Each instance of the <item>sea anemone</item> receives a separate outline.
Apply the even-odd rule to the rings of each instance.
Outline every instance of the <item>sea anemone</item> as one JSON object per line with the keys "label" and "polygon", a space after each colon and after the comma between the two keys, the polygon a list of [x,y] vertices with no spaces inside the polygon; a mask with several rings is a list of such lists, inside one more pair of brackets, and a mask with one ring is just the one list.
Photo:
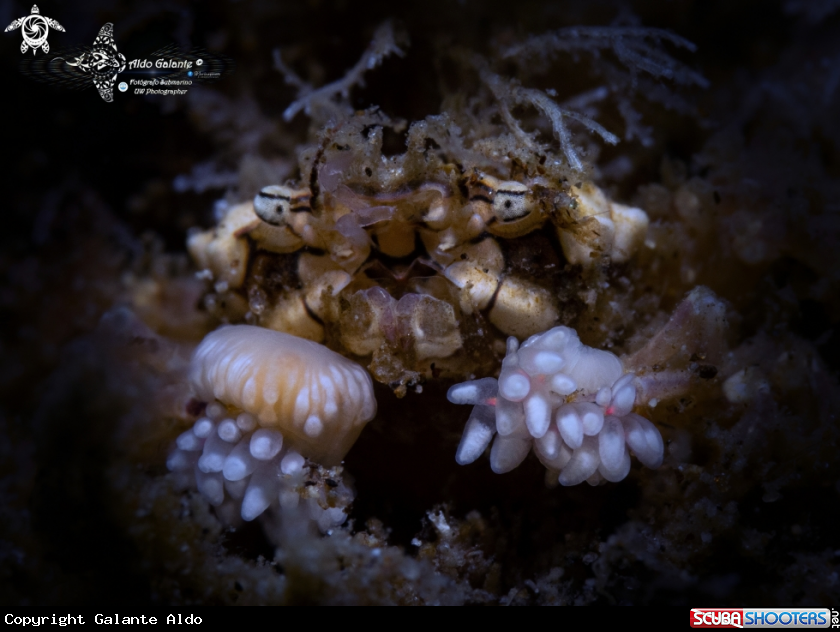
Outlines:
{"label": "sea anemone", "polygon": [[[191,363],[190,378],[197,399],[208,403],[204,415],[177,439],[177,448],[170,454],[167,464],[172,471],[194,471],[199,491],[215,506],[221,506],[229,496],[244,520],[252,520],[274,504],[298,503],[290,493],[297,485],[307,459],[326,467],[337,466],[376,411],[371,377],[360,366],[317,343],[287,334],[253,326],[239,325],[222,327],[208,335],[197,348]],[[337,489],[334,494],[349,496],[349,490]],[[346,516],[334,514],[339,524]]]}
{"label": "sea anemone", "polygon": [[529,338],[520,346],[516,338],[509,337],[499,379],[485,378],[457,384],[449,389],[448,398],[453,403],[474,405],[456,454],[456,461],[462,465],[473,462],[482,454],[497,433],[490,455],[491,468],[497,473],[507,472],[518,466],[532,449],[547,469],[547,482],[571,486],[585,481],[595,485],[603,479],[614,482],[624,479],[629,472],[631,451],[645,465],[654,469],[661,465],[664,447],[660,433],[650,421],[632,412],[636,398],[635,375],[624,372],[621,361],[614,354],[583,345],[574,330],[561,326]]}

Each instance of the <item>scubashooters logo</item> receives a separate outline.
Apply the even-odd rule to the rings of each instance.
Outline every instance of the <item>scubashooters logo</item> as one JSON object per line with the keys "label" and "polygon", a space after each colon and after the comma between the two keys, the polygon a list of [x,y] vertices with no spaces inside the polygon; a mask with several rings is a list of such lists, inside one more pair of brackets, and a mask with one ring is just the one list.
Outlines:
{"label": "scubashooters logo", "polygon": [[833,625],[832,613],[826,608],[692,608],[690,612],[690,628],[767,628],[800,629],[838,627]]}

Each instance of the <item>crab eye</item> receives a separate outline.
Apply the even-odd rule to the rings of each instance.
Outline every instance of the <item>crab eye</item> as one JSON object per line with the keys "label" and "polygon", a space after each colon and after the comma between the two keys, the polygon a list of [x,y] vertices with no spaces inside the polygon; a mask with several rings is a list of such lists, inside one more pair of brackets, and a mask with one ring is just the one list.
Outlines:
{"label": "crab eye", "polygon": [[508,222],[522,218],[531,212],[533,205],[532,198],[528,187],[518,182],[501,182],[496,192],[493,201],[493,211],[499,221]]}
{"label": "crab eye", "polygon": [[254,208],[257,215],[265,222],[272,225],[281,226],[287,223],[288,217],[291,210],[292,191],[287,187],[276,185],[271,185],[263,188],[254,198]]}
{"label": "crab eye", "polygon": [[473,172],[467,179],[465,183],[469,193],[468,197],[470,202],[482,202],[491,205],[500,181],[493,177],[477,172]]}

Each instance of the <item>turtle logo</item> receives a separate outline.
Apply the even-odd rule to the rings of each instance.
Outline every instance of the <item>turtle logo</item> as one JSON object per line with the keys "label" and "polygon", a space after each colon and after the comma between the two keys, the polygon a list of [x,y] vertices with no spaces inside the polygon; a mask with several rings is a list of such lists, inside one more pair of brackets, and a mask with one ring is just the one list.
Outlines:
{"label": "turtle logo", "polygon": [[83,73],[90,76],[104,101],[113,102],[113,88],[118,74],[126,68],[126,59],[124,55],[118,52],[113,35],[113,23],[106,23],[100,30],[91,49],[85,51],[72,62],[64,61],[69,66],[76,67]]}
{"label": "turtle logo", "polygon": [[64,32],[66,30],[55,20],[42,16],[37,5],[33,5],[30,15],[15,20],[5,29],[5,33],[21,28],[24,41],[21,45],[21,52],[25,54],[31,46],[34,55],[37,52],[38,48],[42,48],[44,53],[49,53],[49,45],[47,39],[50,27],[58,31]]}

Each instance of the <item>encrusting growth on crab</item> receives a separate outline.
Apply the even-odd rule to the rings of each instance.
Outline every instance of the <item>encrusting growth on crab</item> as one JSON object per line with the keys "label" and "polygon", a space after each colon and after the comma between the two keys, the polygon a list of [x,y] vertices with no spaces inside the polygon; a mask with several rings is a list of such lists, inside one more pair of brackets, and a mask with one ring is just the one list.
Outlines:
{"label": "encrusting growth on crab", "polygon": [[630,451],[646,466],[655,469],[662,463],[664,446],[659,430],[648,420],[632,412],[636,398],[635,375],[624,372],[621,360],[611,353],[583,345],[574,330],[560,326],[528,339],[520,346],[516,338],[509,337],[499,379],[485,378],[462,383],[449,388],[448,399],[453,403],[474,405],[456,454],[456,460],[461,466],[475,461],[485,450],[495,435],[490,456],[491,468],[497,473],[507,472],[518,466],[532,449],[547,469],[547,482],[571,486],[585,481],[595,485],[603,479],[613,482],[623,480],[630,470]]}
{"label": "encrusting growth on crab", "polygon": [[[243,325],[223,327],[209,334],[195,351],[190,370],[190,380],[197,398],[208,403],[204,416],[178,438],[177,447],[166,462],[171,471],[187,471],[194,468],[199,491],[215,506],[221,506],[228,498],[241,505],[241,518],[251,521],[271,505],[297,503],[293,489],[307,459],[326,467],[337,466],[376,411],[372,380],[366,371],[351,361],[314,342],[258,327]],[[345,488],[346,503],[352,500],[352,492]],[[340,523],[347,516],[333,516]]]}

